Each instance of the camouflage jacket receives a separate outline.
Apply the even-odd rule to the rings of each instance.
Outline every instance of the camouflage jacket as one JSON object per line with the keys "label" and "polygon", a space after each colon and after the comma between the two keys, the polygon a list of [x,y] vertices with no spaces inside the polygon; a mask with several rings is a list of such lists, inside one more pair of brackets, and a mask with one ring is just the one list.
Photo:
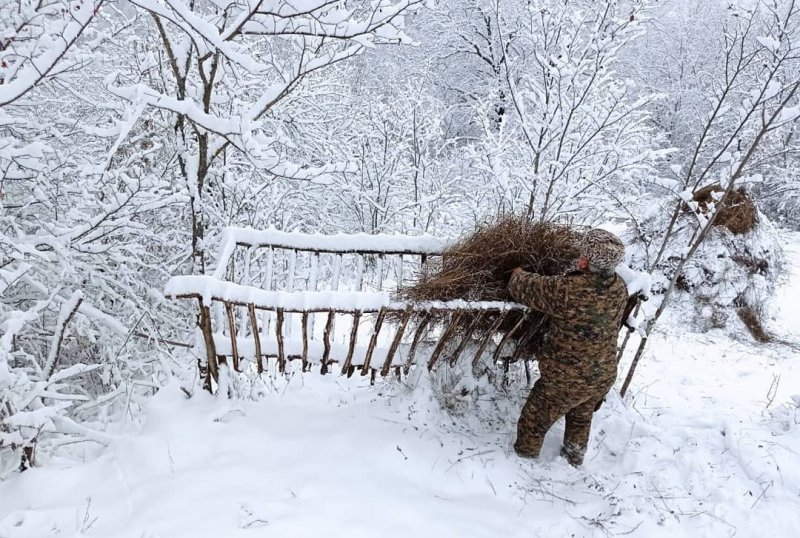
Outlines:
{"label": "camouflage jacket", "polygon": [[627,287],[617,274],[605,275],[588,272],[575,272],[562,276],[546,277],[522,271],[513,275],[507,287],[513,299],[547,315],[550,325],[545,345],[538,357],[543,375],[547,369],[560,370],[564,368],[573,374],[591,378],[604,378],[616,375],[616,361],[617,339],[624,310],[628,301]]}

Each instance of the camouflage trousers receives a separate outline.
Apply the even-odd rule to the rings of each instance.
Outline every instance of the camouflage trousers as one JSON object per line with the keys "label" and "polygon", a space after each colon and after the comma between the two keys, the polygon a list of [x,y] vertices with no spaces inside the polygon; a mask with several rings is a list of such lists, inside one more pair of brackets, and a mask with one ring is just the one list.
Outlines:
{"label": "camouflage trousers", "polygon": [[562,453],[571,464],[576,466],[582,464],[588,443],[593,415],[614,383],[615,378],[609,376],[600,381],[583,379],[561,375],[553,377],[543,375],[536,382],[521,412],[517,427],[518,433],[514,449],[519,456],[533,458],[538,457],[546,434],[556,421],[565,416],[566,422]]}

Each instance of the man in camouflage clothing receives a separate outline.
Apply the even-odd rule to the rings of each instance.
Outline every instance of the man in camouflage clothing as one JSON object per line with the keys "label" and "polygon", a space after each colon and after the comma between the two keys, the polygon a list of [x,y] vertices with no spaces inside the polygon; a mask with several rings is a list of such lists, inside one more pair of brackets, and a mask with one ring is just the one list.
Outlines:
{"label": "man in camouflage clothing", "polygon": [[624,246],[618,237],[604,230],[595,229],[583,234],[579,246],[581,255],[578,261],[578,270],[563,276],[549,277],[528,273],[517,267],[509,281],[508,290],[515,300],[547,315],[550,322],[548,338],[538,359],[541,376],[536,382],[521,412],[515,450],[522,457],[538,457],[546,433],[559,418],[566,415],[566,425],[562,454],[573,465],[581,465],[588,444],[592,416],[615,381],[617,373],[616,344],[622,316],[628,297],[626,285],[613,269],[623,260]]}

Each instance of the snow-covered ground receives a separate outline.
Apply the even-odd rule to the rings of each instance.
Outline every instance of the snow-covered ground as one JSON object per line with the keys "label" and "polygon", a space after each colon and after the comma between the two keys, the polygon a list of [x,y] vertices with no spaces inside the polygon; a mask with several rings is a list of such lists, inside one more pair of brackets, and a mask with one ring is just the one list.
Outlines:
{"label": "snow-covered ground", "polygon": [[[695,334],[680,326],[677,316],[652,342],[625,403],[613,395],[597,415],[590,449],[583,467],[575,470],[557,455],[564,425],[558,424],[548,437],[540,461],[522,461],[510,451],[514,421],[526,389],[518,384],[508,402],[478,402],[456,418],[445,413],[425,377],[412,389],[392,382],[370,387],[361,380],[306,374],[279,382],[258,401],[221,401],[201,393],[188,400],[174,383],[151,399],[141,428],[121,437],[86,463],[61,458],[0,483],[0,538],[67,536],[151,538],[361,536],[365,537],[452,536],[464,537],[597,536],[798,536],[800,525],[800,352],[786,344],[754,345],[745,335],[735,340],[718,333]],[[792,271],[777,299],[778,312],[771,328],[785,340],[800,344],[800,235],[794,234],[785,242]]]}

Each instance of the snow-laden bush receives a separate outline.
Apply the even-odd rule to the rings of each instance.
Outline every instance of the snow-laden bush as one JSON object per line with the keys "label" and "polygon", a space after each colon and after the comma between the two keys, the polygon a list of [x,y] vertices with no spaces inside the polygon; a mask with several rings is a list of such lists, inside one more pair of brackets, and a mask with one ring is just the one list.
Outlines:
{"label": "snow-laden bush", "polygon": [[[771,315],[768,310],[769,300],[783,271],[784,257],[776,229],[766,216],[759,212],[757,225],[747,233],[735,234],[723,226],[713,226],[704,241],[699,245],[691,258],[683,261],[687,248],[680,246],[689,244],[695,229],[690,225],[695,217],[687,212],[678,219],[672,239],[655,267],[651,267],[654,300],[646,308],[656,308],[669,286],[677,267],[683,262],[682,269],[675,282],[673,299],[678,310],[691,313],[691,325],[700,329],[723,328],[734,331],[741,330],[743,320],[756,338],[763,338],[761,325]],[[654,231],[665,229],[664,214],[656,213],[643,226],[652,233],[649,243],[635,242],[629,249],[629,262],[637,269],[647,270],[647,260],[652,259],[656,245],[664,239]]]}
{"label": "snow-laden bush", "polygon": [[693,299],[699,327],[723,327],[731,322],[735,327],[738,309],[746,309],[753,312],[760,322],[768,316],[768,299],[772,296],[783,262],[783,254],[773,225],[762,215],[759,224],[748,233],[735,235],[723,227],[715,227],[692,259],[688,261],[677,286]]}

